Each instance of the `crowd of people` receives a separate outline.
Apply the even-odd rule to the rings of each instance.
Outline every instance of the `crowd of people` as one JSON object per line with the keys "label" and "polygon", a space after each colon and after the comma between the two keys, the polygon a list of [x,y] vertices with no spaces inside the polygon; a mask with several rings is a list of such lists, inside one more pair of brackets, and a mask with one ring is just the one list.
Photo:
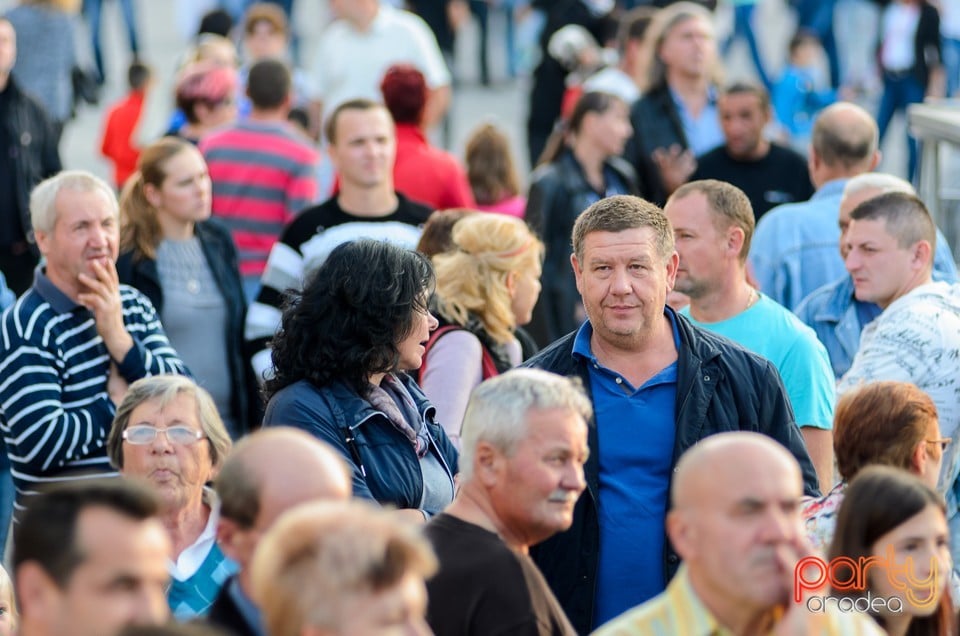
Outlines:
{"label": "crowd of people", "polygon": [[[331,0],[334,20],[316,35],[321,65],[312,74],[296,64],[290,2],[214,2],[178,72],[167,135],[141,146],[134,135],[153,76],[137,33],[135,2],[121,1],[131,49],[128,96],[108,109],[100,150],[114,162],[114,184],[61,164],[57,145],[71,114],[54,108],[52,60],[76,37],[70,25],[79,1],[25,0],[0,19],[0,148],[0,291],[0,538],[10,576],[0,567],[0,636],[218,634],[242,636],[580,634],[958,634],[960,619],[960,286],[952,248],[909,181],[877,171],[882,137],[895,109],[956,88],[948,44],[960,5],[922,0],[795,2],[801,29],[789,44],[789,65],[775,78],[757,45],[751,22],[758,1],[735,1],[733,38],[746,38],[758,81],[724,81],[713,3],[570,0],[551,2],[412,2],[406,11],[385,0]],[[450,41],[471,11],[484,26],[490,10],[506,8],[512,18],[540,16],[542,58],[533,72],[528,144],[534,170],[524,179],[504,131],[485,122],[472,133],[463,160],[432,144],[457,88],[449,68]],[[877,18],[878,66],[860,65],[855,44],[834,29],[857,8]],[[106,81],[97,27],[102,3],[83,0],[95,52],[94,84]],[[880,99],[876,113],[860,97],[873,90]]]}

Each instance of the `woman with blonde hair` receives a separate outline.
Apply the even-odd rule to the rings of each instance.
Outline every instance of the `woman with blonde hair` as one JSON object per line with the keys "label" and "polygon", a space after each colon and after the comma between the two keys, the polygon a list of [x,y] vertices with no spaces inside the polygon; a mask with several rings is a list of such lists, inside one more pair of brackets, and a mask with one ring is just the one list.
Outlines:
{"label": "woman with blonde hair", "polygon": [[437,408],[438,419],[453,442],[458,443],[463,416],[470,393],[482,381],[522,363],[521,346],[515,335],[516,328],[529,322],[541,289],[540,281],[543,244],[520,219],[500,215],[477,214],[465,217],[455,224],[452,234],[454,248],[433,258],[437,281],[434,312],[440,322],[427,344],[419,376],[421,387]]}
{"label": "woman with blonde hair", "polygon": [[211,183],[203,157],[193,145],[181,139],[166,137],[142,150],[137,172],[125,183],[120,200],[122,226],[117,271],[121,283],[129,284],[144,293],[156,307],[170,341],[200,384],[210,392],[232,436],[236,438],[249,430],[255,420],[258,405],[256,385],[243,351],[243,328],[246,310],[237,262],[237,253],[227,229],[211,218]]}

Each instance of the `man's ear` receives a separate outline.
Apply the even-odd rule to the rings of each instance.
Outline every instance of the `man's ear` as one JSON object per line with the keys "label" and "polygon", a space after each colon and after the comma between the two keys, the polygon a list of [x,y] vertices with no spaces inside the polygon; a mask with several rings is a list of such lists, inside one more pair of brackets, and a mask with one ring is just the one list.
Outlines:
{"label": "man's ear", "polygon": [[572,253],[570,256],[570,261],[575,277],[576,286],[578,291],[581,295],[583,294],[582,281],[583,272],[582,267],[577,258],[576,254]]}
{"label": "man's ear", "polygon": [[474,456],[474,478],[480,482],[483,486],[488,488],[496,486],[500,480],[500,476],[502,472],[505,458],[502,451],[486,441],[479,441],[476,446]]}
{"label": "man's ear", "polygon": [[695,550],[696,540],[694,528],[689,517],[689,513],[677,509],[673,509],[668,512],[666,519],[666,527],[667,535],[676,552],[685,561],[695,554]]}
{"label": "man's ear", "polygon": [[910,457],[910,471],[916,475],[923,476],[925,471],[927,454],[927,443],[922,439],[915,448]]}
{"label": "man's ear", "polygon": [[745,239],[745,234],[743,229],[732,224],[727,231],[727,249],[728,255],[739,260],[740,255]]}
{"label": "man's ear", "polygon": [[223,553],[229,558],[235,562],[241,562],[243,558],[241,543],[244,537],[243,530],[235,521],[221,516],[219,519],[216,531],[216,541]]}
{"label": "man's ear", "polygon": [[61,594],[60,588],[56,583],[36,561],[28,561],[21,564],[16,571],[16,596],[21,615],[31,617],[45,617],[49,619],[55,615],[57,602]]}
{"label": "man's ear", "polygon": [[929,242],[925,240],[920,240],[913,246],[913,259],[915,264],[921,269],[930,266],[933,261],[933,248]]}

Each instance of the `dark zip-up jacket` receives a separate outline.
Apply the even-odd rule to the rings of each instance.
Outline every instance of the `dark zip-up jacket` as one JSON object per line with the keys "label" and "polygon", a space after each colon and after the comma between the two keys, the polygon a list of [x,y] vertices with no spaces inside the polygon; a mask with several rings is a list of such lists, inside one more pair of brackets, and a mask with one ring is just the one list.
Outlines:
{"label": "dark zip-up jacket", "polygon": [[[243,334],[246,311],[246,304],[238,267],[237,252],[228,230],[216,220],[208,220],[195,224],[195,232],[213,277],[226,305],[227,323],[224,332],[231,386],[231,409],[233,417],[244,433],[258,427],[262,406],[256,381],[249,363],[249,355],[245,348]],[[120,282],[136,288],[149,298],[158,313],[162,315],[164,300],[156,261],[152,259],[136,259],[132,250],[120,254],[117,263],[117,269]]]}
{"label": "dark zip-up jacket", "polygon": [[[784,387],[776,368],[768,361],[723,338],[692,325],[687,319],[667,308],[674,316],[679,333],[676,406],[676,435],[672,460],[674,467],[682,454],[701,440],[716,433],[743,430],[765,434],[784,445],[799,462],[803,474],[805,495],[815,496],[819,492],[816,473],[808,455]],[[586,490],[577,503],[571,528],[534,547],[531,554],[578,633],[589,633],[592,629],[600,531],[597,511],[599,499],[599,466],[597,424],[592,418],[588,431],[590,454],[585,467]],[[575,331],[555,343],[525,364],[562,375],[579,377],[592,400],[587,361],[573,354]],[[680,558],[667,539],[663,557],[665,580],[669,581],[679,568]]]}
{"label": "dark zip-up jacket", "polygon": [[[349,385],[340,381],[318,388],[306,380],[301,380],[279,390],[267,403],[263,426],[291,426],[302,429],[334,447],[351,466],[354,497],[372,500],[402,509],[420,509],[423,494],[423,477],[419,458],[407,437],[392,424],[384,413],[376,408]],[[434,453],[452,479],[458,472],[458,453],[435,418],[436,409],[408,374],[397,375],[412,397],[418,412],[431,437],[430,452]]]}

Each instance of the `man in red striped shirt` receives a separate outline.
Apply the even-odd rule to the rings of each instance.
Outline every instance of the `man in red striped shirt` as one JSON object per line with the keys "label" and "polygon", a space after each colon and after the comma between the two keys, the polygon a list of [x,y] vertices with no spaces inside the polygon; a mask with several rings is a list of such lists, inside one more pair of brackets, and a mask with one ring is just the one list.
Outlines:
{"label": "man in red striped shirt", "polygon": [[315,202],[317,195],[316,169],[319,158],[317,151],[286,122],[291,100],[291,74],[285,63],[275,60],[264,60],[252,65],[248,76],[247,93],[253,106],[249,117],[221,131],[212,133],[201,141],[200,148],[206,158],[213,187],[213,215],[224,221],[230,229],[239,253],[239,264],[248,301],[254,297],[270,251],[284,227],[303,209]]}

